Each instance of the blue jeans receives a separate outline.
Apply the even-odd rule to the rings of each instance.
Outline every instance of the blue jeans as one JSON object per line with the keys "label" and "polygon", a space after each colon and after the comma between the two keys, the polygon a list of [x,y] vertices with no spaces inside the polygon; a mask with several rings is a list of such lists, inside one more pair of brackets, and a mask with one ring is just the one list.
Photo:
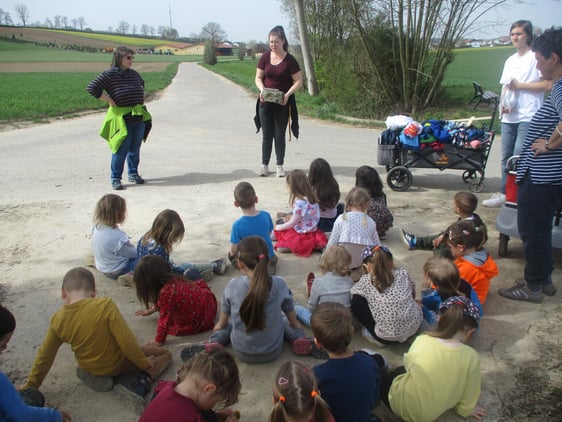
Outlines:
{"label": "blue jeans", "polygon": [[501,172],[502,176],[501,183],[500,192],[505,194],[505,191],[507,176],[505,171],[507,162],[510,157],[514,155],[519,155],[520,152],[529,128],[530,122],[521,122],[517,123],[501,123]]}
{"label": "blue jeans", "polygon": [[146,123],[142,122],[136,123],[127,123],[127,136],[117,152],[117,153],[112,154],[111,165],[111,180],[121,180],[125,161],[127,159],[128,171],[129,176],[138,174],[138,167],[140,160],[140,149],[145,130]]}
{"label": "blue jeans", "polygon": [[308,308],[308,307],[295,303],[295,310],[297,317],[298,320],[307,327],[311,327],[311,317],[312,313]]}
{"label": "blue jeans", "polygon": [[562,186],[533,184],[528,173],[518,185],[518,209],[517,220],[519,233],[523,242],[525,259],[524,278],[529,289],[533,291],[540,291],[544,285],[552,284],[551,274],[553,270],[552,247],[552,238],[553,220],[556,213],[562,205]]}
{"label": "blue jeans", "polygon": [[273,142],[275,142],[276,165],[284,165],[284,159],[286,143],[285,135],[287,128],[289,117],[289,111],[288,107],[273,103],[260,103],[259,110],[259,115],[262,128],[262,165],[268,165],[270,160],[273,146]]}

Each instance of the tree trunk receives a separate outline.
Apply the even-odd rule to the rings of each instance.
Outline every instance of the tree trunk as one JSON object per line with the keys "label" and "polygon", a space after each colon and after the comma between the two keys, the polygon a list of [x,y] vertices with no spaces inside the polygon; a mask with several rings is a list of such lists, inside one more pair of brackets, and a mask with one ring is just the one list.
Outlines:
{"label": "tree trunk", "polygon": [[300,40],[304,64],[307,80],[308,92],[310,96],[317,96],[319,92],[311,53],[306,24],[304,11],[303,0],[294,0]]}

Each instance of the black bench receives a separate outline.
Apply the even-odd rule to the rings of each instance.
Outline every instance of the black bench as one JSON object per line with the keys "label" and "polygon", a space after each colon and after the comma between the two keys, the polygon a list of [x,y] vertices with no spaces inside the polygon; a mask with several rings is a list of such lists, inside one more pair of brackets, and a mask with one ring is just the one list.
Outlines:
{"label": "black bench", "polygon": [[481,103],[485,103],[485,104],[497,106],[498,105],[499,97],[495,92],[483,89],[481,85],[473,81],[472,83],[474,90],[474,94],[473,98],[469,101],[469,105],[475,102],[474,109],[476,109]]}

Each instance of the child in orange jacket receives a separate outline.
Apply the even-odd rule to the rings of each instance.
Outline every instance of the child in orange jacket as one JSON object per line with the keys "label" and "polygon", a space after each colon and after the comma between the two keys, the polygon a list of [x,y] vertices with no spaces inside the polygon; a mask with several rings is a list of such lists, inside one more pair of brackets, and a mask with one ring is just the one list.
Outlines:
{"label": "child in orange jacket", "polygon": [[499,273],[497,266],[495,262],[484,247],[487,240],[487,235],[486,226],[482,224],[478,225],[475,221],[467,220],[461,220],[451,225],[446,232],[446,242],[450,249],[460,273],[460,277],[468,282],[475,291],[482,305],[485,303],[490,285],[490,280]]}

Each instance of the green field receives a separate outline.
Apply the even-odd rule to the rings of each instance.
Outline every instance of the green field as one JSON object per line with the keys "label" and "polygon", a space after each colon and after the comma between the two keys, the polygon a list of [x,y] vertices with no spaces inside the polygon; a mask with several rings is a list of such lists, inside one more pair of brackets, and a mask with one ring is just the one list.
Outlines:
{"label": "green field", "polygon": [[[0,96],[3,100],[0,104],[0,123],[15,120],[29,120],[36,121],[55,116],[66,115],[85,110],[105,108],[105,104],[87,94],[84,86],[98,74],[88,72],[78,73],[74,72],[62,73],[37,72],[31,73],[0,73]],[[476,81],[489,90],[499,92],[498,80],[505,60],[514,50],[510,48],[480,48],[457,50],[454,62],[448,68],[445,80],[445,92],[442,103],[417,119],[430,115],[435,118],[460,118],[472,115],[486,115],[490,112],[484,108],[475,112],[466,105],[473,93],[472,80]],[[19,43],[0,41],[0,64],[9,62],[26,63],[32,68],[34,63],[47,62],[76,63],[110,63],[111,54],[79,52],[79,51],[42,47],[29,43]],[[148,94],[162,89],[170,83],[177,70],[177,63],[185,61],[199,61],[203,58],[196,56],[176,56],[144,55],[138,54],[135,59],[135,63],[161,62],[170,63],[164,72],[143,72]],[[255,92],[254,80],[257,60],[239,60],[220,57],[217,65],[206,67]],[[321,118],[336,119],[338,106],[327,101],[321,96],[312,98],[304,91],[298,94],[299,108],[303,114]]]}

